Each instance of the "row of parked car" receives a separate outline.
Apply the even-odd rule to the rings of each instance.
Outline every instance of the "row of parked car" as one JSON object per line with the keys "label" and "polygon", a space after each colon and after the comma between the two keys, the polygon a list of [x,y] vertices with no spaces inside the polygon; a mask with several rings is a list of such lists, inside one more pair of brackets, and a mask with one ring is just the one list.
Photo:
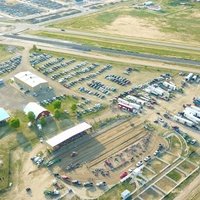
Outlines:
{"label": "row of parked car", "polygon": [[48,0],[41,0],[43,1],[39,0],[26,0],[27,2],[31,2],[29,3],[35,4],[40,7],[44,7],[52,10],[55,10],[63,8],[65,6],[62,4],[54,1]]}
{"label": "row of parked car", "polygon": [[[84,62],[79,63],[72,68],[70,69],[65,69],[64,71],[60,71],[56,73],[51,76],[51,79],[54,80],[58,79],[59,84],[60,83],[64,83],[68,80],[72,78],[74,77],[72,76],[76,75],[72,72],[74,72],[81,69],[81,68],[86,66],[88,64],[85,60]],[[68,65],[73,63],[77,60],[73,59],[68,61],[67,61],[63,64],[66,64],[67,67]],[[68,76],[65,76],[66,75]]]}
{"label": "row of parked car", "polygon": [[93,88],[101,92],[106,95],[110,95],[112,93],[110,92],[115,92],[118,90],[114,87],[111,87],[107,86],[99,81],[93,80],[91,82],[87,83],[88,86]]}
{"label": "row of parked car", "polygon": [[75,85],[84,81],[92,79],[96,77],[106,71],[111,69],[112,67],[111,65],[107,65],[105,66],[96,72],[88,74],[86,77],[82,77],[77,80],[67,83],[69,84],[64,84],[65,87],[70,88],[73,86],[75,86]]}
{"label": "row of parked car", "polygon": [[51,58],[52,58],[52,56],[48,54],[44,53],[40,53],[32,52],[34,53],[30,54],[29,58],[30,60],[31,66],[34,67],[38,64],[47,60]]}
{"label": "row of parked car", "polygon": [[115,75],[111,74],[113,75],[108,75],[104,78],[118,84],[122,86],[127,86],[125,85],[131,84],[131,81],[130,81],[126,78],[116,75]]}
{"label": "row of parked car", "polygon": [[82,115],[87,114],[95,113],[101,110],[102,108],[103,110],[103,105],[99,103],[97,104],[96,104],[93,106],[89,108],[86,108],[82,110],[77,110],[77,117],[81,117]]}
{"label": "row of parked car", "polygon": [[64,95],[57,96],[44,100],[43,100],[39,102],[40,104],[40,105],[44,106],[49,104],[56,100],[60,100],[65,99],[67,95],[66,94],[62,94]]}
{"label": "row of parked car", "polygon": [[106,96],[97,92],[92,91],[84,87],[80,87],[79,90],[80,92],[85,93],[89,95],[92,95],[97,97],[101,99],[104,99]]}
{"label": "row of parked car", "polygon": [[39,8],[37,8],[29,4],[19,2],[15,1],[17,2],[10,4],[12,3],[8,3],[4,0],[0,0],[0,12],[5,13],[11,16],[16,17],[23,17],[35,14],[38,14],[44,11],[43,9]]}
{"label": "row of parked car", "polygon": [[16,67],[20,65],[22,58],[22,56],[18,56],[11,58],[8,60],[4,62],[0,63],[0,75],[6,73],[13,71],[15,68],[16,70]]}

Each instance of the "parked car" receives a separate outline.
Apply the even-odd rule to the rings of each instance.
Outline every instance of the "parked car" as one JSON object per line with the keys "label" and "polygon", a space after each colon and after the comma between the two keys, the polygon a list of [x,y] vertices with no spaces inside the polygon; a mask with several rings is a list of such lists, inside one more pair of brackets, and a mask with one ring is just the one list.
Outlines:
{"label": "parked car", "polygon": [[129,174],[126,172],[122,172],[120,175],[120,179],[121,179],[127,176]]}

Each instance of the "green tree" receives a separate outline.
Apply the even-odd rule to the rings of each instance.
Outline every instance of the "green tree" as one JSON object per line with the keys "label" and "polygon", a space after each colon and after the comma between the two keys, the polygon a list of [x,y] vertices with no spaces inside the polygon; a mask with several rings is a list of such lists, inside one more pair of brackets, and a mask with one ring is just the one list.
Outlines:
{"label": "green tree", "polygon": [[77,109],[77,105],[75,104],[74,103],[71,107],[72,112],[74,112],[75,113]]}
{"label": "green tree", "polygon": [[16,118],[12,118],[9,122],[10,127],[15,128],[19,128],[20,126],[20,120]]}
{"label": "green tree", "polygon": [[61,101],[59,100],[57,100],[53,102],[54,109],[60,109],[61,107]]}
{"label": "green tree", "polygon": [[33,51],[37,51],[37,46],[35,45],[33,45]]}
{"label": "green tree", "polygon": [[40,119],[40,123],[43,127],[46,123],[46,121],[45,117],[43,117]]}
{"label": "green tree", "polygon": [[34,113],[30,111],[29,113],[28,111],[28,118],[30,122],[33,122],[35,119],[35,114]]}
{"label": "green tree", "polygon": [[54,115],[55,118],[58,119],[61,117],[61,112],[57,109],[56,108]]}

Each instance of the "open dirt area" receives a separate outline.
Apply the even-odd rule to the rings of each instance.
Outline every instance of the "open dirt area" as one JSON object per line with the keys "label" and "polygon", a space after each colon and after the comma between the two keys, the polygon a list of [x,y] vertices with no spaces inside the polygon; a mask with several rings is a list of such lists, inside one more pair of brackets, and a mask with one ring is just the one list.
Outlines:
{"label": "open dirt area", "polygon": [[105,26],[103,29],[98,29],[99,32],[101,32],[113,34],[117,34],[125,36],[138,37],[144,38],[159,39],[165,39],[170,38],[171,40],[175,36],[168,33],[164,33],[160,31],[158,27],[154,26],[155,25],[148,23],[150,22],[143,19],[137,18],[136,18],[129,16],[121,16],[118,18],[110,25]]}
{"label": "open dirt area", "polygon": [[157,186],[166,192],[168,192],[177,185],[167,177],[164,177],[156,183],[156,187]]}

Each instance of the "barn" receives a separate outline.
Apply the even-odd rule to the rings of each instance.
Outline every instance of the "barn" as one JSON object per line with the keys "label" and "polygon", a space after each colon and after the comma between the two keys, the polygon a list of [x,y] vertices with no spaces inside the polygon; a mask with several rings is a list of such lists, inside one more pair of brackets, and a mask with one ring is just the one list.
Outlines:
{"label": "barn", "polygon": [[91,125],[85,122],[83,122],[71,128],[66,130],[55,136],[46,141],[47,145],[54,150],[55,150],[66,144],[71,142],[80,137],[84,134],[87,133],[85,132],[89,130],[93,127]]}
{"label": "barn", "polygon": [[27,104],[24,109],[25,114],[28,115],[29,112],[33,112],[35,116],[36,120],[37,120],[44,116],[49,116],[50,114],[50,112],[43,107],[34,102],[31,102]]}
{"label": "barn", "polygon": [[27,71],[23,72],[21,72],[15,75],[14,78],[15,81],[20,87],[21,88],[26,91],[29,90],[29,91],[34,93],[39,91],[43,89],[47,89],[48,87],[48,82],[45,80],[36,75],[31,72]]}

